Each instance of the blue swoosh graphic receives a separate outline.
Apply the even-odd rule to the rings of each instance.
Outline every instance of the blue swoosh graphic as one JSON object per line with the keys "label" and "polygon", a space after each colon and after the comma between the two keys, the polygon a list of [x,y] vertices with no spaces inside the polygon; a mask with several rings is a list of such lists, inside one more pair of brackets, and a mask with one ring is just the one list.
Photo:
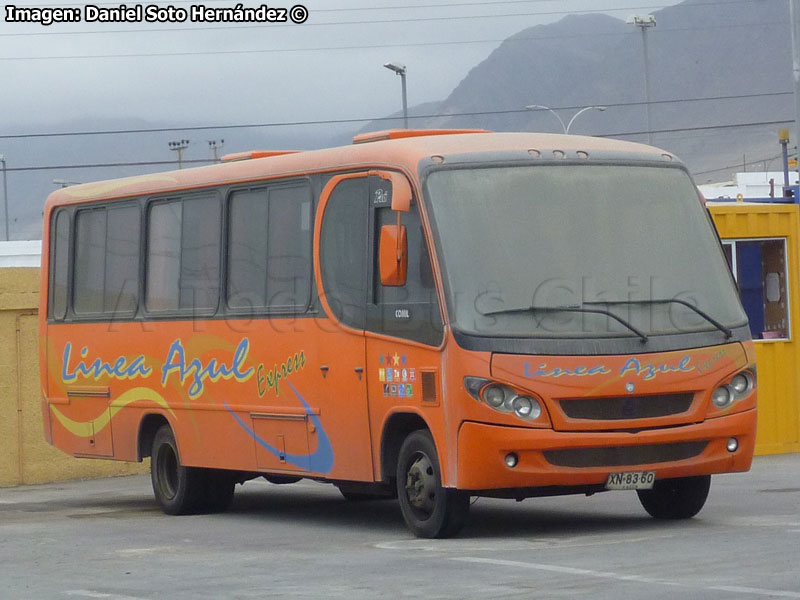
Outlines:
{"label": "blue swoosh graphic", "polygon": [[262,438],[237,415],[232,411],[227,402],[223,401],[224,406],[234,419],[259,445],[278,458],[283,457],[286,462],[298,468],[308,469],[312,472],[327,474],[332,469],[334,461],[333,449],[327,434],[318,416],[313,414],[309,405],[289,381],[282,382],[289,386],[304,406],[306,413],[310,418],[316,429],[318,444],[317,450],[310,454],[297,454],[281,453],[279,449],[267,442]]}

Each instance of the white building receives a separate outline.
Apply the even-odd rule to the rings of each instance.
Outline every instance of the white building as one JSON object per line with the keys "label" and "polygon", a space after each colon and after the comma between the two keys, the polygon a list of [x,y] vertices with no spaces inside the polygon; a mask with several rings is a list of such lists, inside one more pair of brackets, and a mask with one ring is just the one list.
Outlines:
{"label": "white building", "polygon": [[42,244],[41,240],[35,240],[33,241],[0,241],[0,268],[13,267],[39,267],[41,262],[41,248]]}
{"label": "white building", "polygon": [[[783,194],[784,173],[780,170],[772,172],[744,172],[736,173],[733,181],[709,184],[697,185],[700,191],[707,200],[724,199],[735,200],[740,193],[743,198],[769,198],[772,190],[774,190],[774,197],[781,198]],[[789,185],[798,185],[798,173],[794,171],[789,171]]]}

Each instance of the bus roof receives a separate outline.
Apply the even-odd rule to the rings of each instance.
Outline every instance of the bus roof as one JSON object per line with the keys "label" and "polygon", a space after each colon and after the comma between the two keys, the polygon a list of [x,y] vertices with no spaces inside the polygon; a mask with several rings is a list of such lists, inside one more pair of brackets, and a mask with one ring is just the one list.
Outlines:
{"label": "bus roof", "polygon": [[292,153],[263,151],[264,158],[258,158],[262,150],[240,155],[253,154],[253,159],[232,161],[214,165],[89,183],[62,188],[49,195],[45,207],[45,215],[55,206],[95,200],[164,193],[213,185],[262,180],[269,177],[299,175],[311,172],[338,171],[366,166],[389,166],[402,167],[414,173],[420,160],[433,156],[464,155],[481,153],[537,150],[543,155],[559,149],[567,153],[583,151],[590,155],[594,152],[612,153],[657,159],[663,156],[673,160],[672,156],[656,148],[636,143],[584,136],[532,133],[499,133],[481,132],[466,133],[457,130],[449,136],[442,130],[420,130],[412,132],[403,130],[402,134],[392,135],[392,131],[369,135],[356,136],[354,145]]}

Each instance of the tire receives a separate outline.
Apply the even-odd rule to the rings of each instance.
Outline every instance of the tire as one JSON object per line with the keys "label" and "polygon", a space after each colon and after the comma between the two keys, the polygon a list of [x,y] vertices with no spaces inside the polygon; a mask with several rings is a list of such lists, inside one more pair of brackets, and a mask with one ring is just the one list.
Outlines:
{"label": "tire", "polygon": [[652,490],[637,490],[640,502],[647,512],[654,518],[674,520],[691,518],[698,514],[705,504],[710,489],[711,475],[670,479],[656,480]]}
{"label": "tire", "polygon": [[441,484],[441,475],[437,450],[430,434],[427,430],[418,430],[413,432],[404,440],[399,453],[397,471],[397,492],[402,515],[408,527],[417,537],[428,538],[443,538],[455,535],[465,525],[469,511],[469,495],[459,490],[444,488]]}
{"label": "tire", "polygon": [[168,425],[164,425],[157,432],[154,438],[151,455],[151,481],[156,500],[166,514],[173,515],[182,515],[203,512],[220,512],[227,509],[233,497],[235,482],[234,473],[219,470],[185,467],[181,465],[179,453],[173,432]]}

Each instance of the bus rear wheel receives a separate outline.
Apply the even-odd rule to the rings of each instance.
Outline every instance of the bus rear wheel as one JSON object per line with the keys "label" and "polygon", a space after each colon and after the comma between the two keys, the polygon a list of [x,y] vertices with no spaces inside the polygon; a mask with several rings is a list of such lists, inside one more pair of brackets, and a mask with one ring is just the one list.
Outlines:
{"label": "bus rear wheel", "polygon": [[419,430],[411,433],[404,441],[399,452],[397,472],[397,493],[402,514],[408,527],[416,536],[424,538],[443,538],[455,535],[465,525],[469,511],[469,495],[459,490],[444,488],[441,483],[441,475],[437,451],[429,431]]}
{"label": "bus rear wheel", "polygon": [[652,490],[638,490],[637,494],[642,505],[651,516],[658,519],[678,520],[691,518],[698,514],[705,504],[710,489],[711,475],[702,476],[656,480]]}
{"label": "bus rear wheel", "polygon": [[173,431],[168,425],[164,425],[157,432],[154,438],[151,454],[151,480],[155,498],[165,513],[171,515],[179,515],[203,512],[221,512],[227,509],[233,498],[235,483],[234,474],[219,470],[187,467],[181,465],[179,454]]}

